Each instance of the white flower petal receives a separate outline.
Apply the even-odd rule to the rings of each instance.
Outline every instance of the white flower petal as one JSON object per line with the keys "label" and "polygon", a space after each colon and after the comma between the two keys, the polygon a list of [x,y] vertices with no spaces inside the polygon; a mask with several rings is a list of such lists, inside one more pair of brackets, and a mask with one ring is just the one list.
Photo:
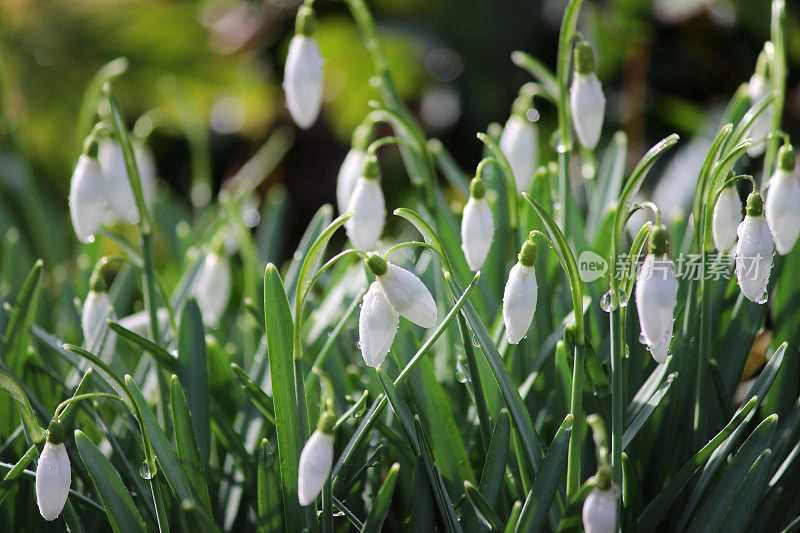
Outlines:
{"label": "white flower petal", "polygon": [[298,471],[298,498],[300,505],[305,506],[311,504],[320,493],[331,471],[333,459],[334,436],[320,431],[316,430],[307,441],[300,455]]}
{"label": "white flower petal", "polygon": [[534,267],[527,267],[518,262],[511,270],[504,290],[503,305],[503,317],[505,325],[507,339],[510,344],[517,344],[527,333],[536,309],[538,288]]}
{"label": "white flower petal", "polygon": [[654,345],[661,341],[671,326],[677,299],[677,283],[675,278],[673,262],[665,255],[658,257],[652,254],[647,254],[638,276],[636,287],[636,300],[641,330],[646,340],[647,344]]}
{"label": "white flower petal", "polygon": [[667,333],[664,336],[659,342],[653,345],[648,345],[647,347],[655,361],[659,364],[665,363],[669,354],[669,349],[673,336],[673,322],[670,322]]}
{"label": "white flower petal", "polygon": [[765,206],[765,216],[774,239],[776,250],[782,255],[788,254],[794,246],[800,234],[800,183],[794,173],[778,168],[770,181],[770,186],[767,192]]}
{"label": "white flower petal", "polygon": [[[770,133],[771,129],[773,110],[773,106],[769,105],[766,109],[761,112],[748,129],[747,136],[756,140],[762,139]],[[750,79],[748,85],[748,93],[751,106],[755,105],[762,99],[768,95],[771,90],[767,79],[759,73],[755,73]],[[766,148],[766,142],[758,142],[746,150],[751,159],[762,155]]]}
{"label": "white flower petal", "polygon": [[347,154],[340,168],[337,179],[336,195],[337,197],[337,205],[340,215],[346,212],[352,195],[356,186],[359,177],[362,175],[367,157],[367,153],[361,150],[351,149]]}
{"label": "white flower petal", "polygon": [[527,192],[531,186],[538,155],[537,136],[536,126],[530,121],[515,114],[509,118],[504,128],[499,141],[499,146],[509,162],[513,173],[518,193]]}
{"label": "white flower petal", "polygon": [[106,292],[89,291],[82,310],[81,323],[84,340],[84,347],[94,354],[100,345],[104,346],[102,354],[104,360],[109,362],[115,350],[117,335],[111,331],[105,321],[115,318],[112,304]]}
{"label": "white flower petal", "polygon": [[69,201],[70,213],[72,221],[78,240],[85,243],[92,242],[104,219],[108,204],[108,194],[103,176],[102,170],[97,160],[84,154],[80,156],[72,176],[70,184]]}
{"label": "white flower petal", "polygon": [[226,259],[218,254],[213,252],[206,255],[196,277],[193,293],[196,299],[202,314],[204,324],[214,327],[218,324],[227,306],[230,297],[231,287],[231,274],[230,267]]}
{"label": "white flower petal", "polygon": [[[118,221],[126,223],[134,223],[138,221],[139,215],[132,187],[129,178],[122,148],[116,140],[110,139],[102,139],[98,145],[98,159],[105,181],[111,210],[107,213],[106,222],[111,223]],[[147,149],[137,143],[133,143],[134,157],[139,175],[143,194],[146,204],[150,205],[154,194],[156,170],[152,156]]]}
{"label": "white flower petal", "polygon": [[437,310],[433,297],[426,287],[418,277],[412,273],[391,263],[387,263],[387,272],[377,278],[384,295],[395,311],[408,320],[422,327],[429,328],[436,324]]}
{"label": "white flower petal", "polygon": [[302,128],[307,129],[316,121],[320,110],[323,92],[323,59],[316,40],[298,33],[292,39],[290,43],[286,62],[283,86],[286,96],[286,104],[295,123]]}
{"label": "white flower petal", "polygon": [[381,290],[379,282],[374,281],[364,296],[359,315],[359,344],[365,363],[369,366],[376,368],[382,364],[391,346],[399,326],[399,315],[389,303]]}
{"label": "white flower petal", "polygon": [[605,110],[605,99],[600,82],[594,73],[582,74],[576,72],[570,89],[571,99],[571,110],[576,133],[581,144],[590,149],[594,149],[599,141],[603,123]]}
{"label": "white flower petal", "polygon": [[386,214],[385,201],[378,179],[369,179],[362,176],[358,179],[347,209],[353,212],[353,216],[344,223],[349,238],[356,249],[367,251],[376,249],[378,241],[383,231]]}
{"label": "white flower petal", "polygon": [[617,528],[617,502],[616,494],[614,489],[603,490],[595,488],[589,494],[583,504],[582,517],[584,529],[586,533],[614,533]]}
{"label": "white flower petal", "polygon": [[462,248],[469,268],[474,271],[480,269],[484,262],[491,246],[494,232],[494,222],[491,210],[485,198],[477,199],[471,197],[464,208],[461,228]]}
{"label": "white flower petal", "polygon": [[47,441],[38,462],[36,473],[36,487],[37,503],[42,517],[48,521],[55,520],[60,514],[68,497],[71,480],[70,462],[63,442],[55,445]]}
{"label": "white flower petal", "polygon": [[735,269],[738,283],[743,294],[752,301],[758,303],[765,303],[767,296],[766,291],[773,260],[773,238],[764,216],[746,216],[738,228],[738,240],[735,257],[736,261]]}
{"label": "white flower petal", "polygon": [[735,245],[737,236],[737,228],[742,219],[742,205],[739,196],[734,187],[725,187],[722,191],[713,210],[712,227],[712,233],[715,246],[719,251],[726,251],[730,249]]}

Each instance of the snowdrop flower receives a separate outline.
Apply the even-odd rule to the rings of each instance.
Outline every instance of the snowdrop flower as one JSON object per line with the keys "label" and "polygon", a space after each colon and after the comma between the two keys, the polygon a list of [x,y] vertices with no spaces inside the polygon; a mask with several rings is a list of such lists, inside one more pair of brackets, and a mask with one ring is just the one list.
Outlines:
{"label": "snowdrop flower", "polygon": [[368,254],[367,266],[375,276],[381,291],[387,301],[397,313],[413,323],[425,328],[433,327],[436,323],[437,313],[436,305],[431,294],[419,278],[412,273],[387,261],[376,255]]}
{"label": "snowdrop flower", "polygon": [[108,207],[108,194],[102,170],[96,156],[96,145],[94,155],[82,154],[75,168],[70,182],[69,205],[72,222],[78,241],[85,243],[90,243],[94,241],[94,235],[99,229],[105,218]]}
{"label": "snowdrop flower", "polygon": [[379,281],[374,281],[364,296],[359,316],[359,346],[365,362],[368,366],[377,368],[383,363],[397,332],[399,324],[399,315],[384,296]]}
{"label": "snowdrop flower", "polygon": [[83,306],[81,320],[81,325],[86,349],[93,352],[99,348],[102,343],[104,347],[102,354],[104,361],[109,362],[115,350],[117,336],[107,326],[106,321],[114,318],[113,306],[105,288],[105,284],[98,273],[94,273],[91,280],[91,287]]}
{"label": "snowdrop flower", "polygon": [[[105,180],[110,208],[105,222],[112,223],[116,221],[135,223],[139,218],[139,213],[125,162],[122,146],[114,139],[107,138],[99,141],[98,154],[98,160]],[[152,157],[141,144],[134,143],[133,147],[135,160],[139,174],[143,195],[146,202],[151,203],[154,192],[156,171]]]}
{"label": "snowdrop flower", "polygon": [[795,151],[790,145],[783,145],[779,151],[778,158],[778,166],[770,181],[769,189],[766,195],[765,212],[767,222],[774,239],[776,250],[782,255],[788,254],[794,246],[800,233],[800,183],[794,173],[795,163]]}
{"label": "snowdrop flower", "polygon": [[343,162],[338,173],[336,191],[337,205],[340,215],[346,212],[353,192],[359,177],[362,175],[368,155],[367,150],[371,135],[372,125],[369,123],[363,123],[357,127],[353,134],[352,145]]}
{"label": "snowdrop flower", "polygon": [[481,178],[477,176],[471,181],[470,197],[464,208],[461,227],[462,247],[469,268],[474,271],[480,269],[486,258],[492,242],[494,231],[494,224],[492,212],[486,199],[484,187]]}
{"label": "snowdrop flower", "polygon": [[499,143],[501,150],[508,160],[515,180],[516,189],[518,193],[527,192],[531,186],[538,157],[537,130],[535,124],[528,119],[527,113],[531,106],[531,97],[527,86],[523,86],[512,108],[512,113],[505,125],[500,138]]}
{"label": "snowdrop flower", "polygon": [[657,361],[665,359],[665,348],[668,348],[671,335],[674,311],[677,301],[677,282],[675,278],[673,262],[667,254],[667,232],[663,226],[658,226],[650,233],[648,251],[638,276],[636,287],[636,300],[643,342],[651,352]]}
{"label": "snowdrop flower", "polygon": [[572,84],[570,90],[570,99],[573,122],[579,142],[585,147],[594,150],[599,140],[605,113],[605,99],[601,85],[595,73],[595,65],[593,52],[591,47],[585,40],[575,44],[574,55],[574,71]]}
{"label": "snowdrop flower", "polygon": [[743,294],[750,300],[756,303],[763,304],[768,300],[766,291],[773,260],[773,238],[764,214],[763,200],[758,192],[754,191],[747,197],[746,216],[737,229],[738,239],[735,254],[735,269],[738,283]]}
{"label": "snowdrop flower", "polygon": [[231,291],[231,272],[227,259],[217,251],[212,251],[206,255],[197,274],[193,292],[202,314],[204,325],[215,327],[219,322],[227,306]]}
{"label": "snowdrop flower", "polygon": [[[748,93],[751,105],[754,105],[768,95],[770,91],[770,85],[764,73],[766,70],[766,60],[761,67],[762,61],[759,56],[759,63],[755,72],[748,82]],[[748,131],[747,136],[760,141],[770,133],[772,124],[773,108],[770,103],[759,115],[752,123]],[[761,156],[764,152],[766,147],[766,142],[758,142],[747,149],[748,155],[753,158]]]}
{"label": "snowdrop flower", "polygon": [[584,529],[586,533],[615,533],[617,526],[617,498],[615,489],[612,486],[606,489],[598,488],[594,488],[586,498],[583,505],[582,518]]}
{"label": "snowdrop flower", "polygon": [[353,212],[353,216],[345,222],[345,228],[348,236],[354,247],[361,250],[374,250],[383,231],[386,214],[385,202],[379,181],[379,168],[376,157],[372,156],[366,160],[363,171],[357,181],[348,205],[347,210]]}
{"label": "snowdrop flower", "polygon": [[308,129],[317,119],[321,106],[323,91],[323,60],[317,43],[313,35],[314,18],[313,11],[309,5],[302,5],[298,11],[296,22],[296,33],[291,40],[286,61],[283,86],[286,96],[286,104],[295,123],[303,129]]}
{"label": "snowdrop flower", "polygon": [[317,427],[306,443],[299,458],[298,477],[298,499],[301,506],[309,505],[314,501],[321,491],[330,474],[333,462],[334,428],[336,417],[326,410],[320,417]]}
{"label": "snowdrop flower", "polygon": [[36,487],[37,503],[42,517],[48,521],[53,521],[60,515],[68,497],[71,479],[70,461],[63,442],[64,436],[64,429],[62,424],[53,419],[48,427],[47,440],[37,466],[36,473]]}
{"label": "snowdrop flower", "polygon": [[712,234],[715,246],[720,251],[726,251],[732,248],[736,242],[736,230],[742,219],[741,210],[741,200],[732,182],[723,188],[714,206],[712,221]]}
{"label": "snowdrop flower", "polygon": [[502,312],[505,325],[507,341],[511,344],[518,344],[527,333],[536,309],[538,287],[535,275],[534,265],[536,256],[536,247],[532,240],[532,236],[528,237],[518,255],[518,261],[511,270],[504,291]]}
{"label": "snowdrop flower", "polygon": [[659,342],[653,345],[648,345],[648,348],[654,360],[659,364],[665,363],[670,353],[670,346],[673,335],[673,322],[671,321],[669,325],[667,333],[664,336]]}

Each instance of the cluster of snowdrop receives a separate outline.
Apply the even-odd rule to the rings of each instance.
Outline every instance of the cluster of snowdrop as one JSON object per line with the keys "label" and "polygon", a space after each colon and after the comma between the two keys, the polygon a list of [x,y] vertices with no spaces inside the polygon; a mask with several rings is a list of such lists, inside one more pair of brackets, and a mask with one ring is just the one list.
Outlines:
{"label": "cluster of snowdrop", "polygon": [[[122,147],[116,140],[105,137],[98,139],[92,136],[88,139],[86,148],[79,158],[70,181],[69,204],[71,218],[78,240],[85,243],[91,243],[102,225],[110,225],[117,222],[133,223],[140,219],[132,187],[128,175]],[[150,203],[154,193],[156,177],[156,168],[152,156],[142,143],[137,141],[133,143],[134,158],[139,171],[145,202]]]}

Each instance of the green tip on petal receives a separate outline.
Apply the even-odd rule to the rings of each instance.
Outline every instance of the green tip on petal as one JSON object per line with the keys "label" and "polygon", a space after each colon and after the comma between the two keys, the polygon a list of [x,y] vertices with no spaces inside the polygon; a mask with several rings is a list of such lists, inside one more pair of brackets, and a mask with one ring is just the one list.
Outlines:
{"label": "green tip on petal", "polygon": [[601,490],[607,490],[611,488],[612,484],[612,474],[611,469],[607,466],[600,466],[594,478],[594,482],[596,487]]}
{"label": "green tip on petal", "polygon": [[54,445],[61,444],[64,440],[64,434],[65,432],[63,424],[58,421],[54,419],[50,423],[48,427],[47,436],[47,441]]}
{"label": "green tip on petal", "polygon": [[574,52],[574,67],[576,72],[580,74],[589,74],[595,72],[595,63],[593,51],[589,43],[585,41],[580,41],[575,45]]}
{"label": "green tip on petal", "polygon": [[104,292],[107,290],[106,285],[102,277],[101,273],[96,269],[92,274],[90,281],[90,290],[96,292]]}
{"label": "green tip on petal", "polygon": [[537,247],[530,236],[524,243],[520,252],[518,255],[518,260],[521,265],[528,267],[533,267],[535,262],[537,251]]}
{"label": "green tip on petal", "polygon": [[784,144],[780,149],[778,153],[778,167],[779,169],[791,172],[795,169],[796,157],[795,151],[792,146],[788,144]]}
{"label": "green tip on petal", "polygon": [[363,178],[373,180],[378,178],[380,174],[380,168],[378,164],[376,156],[371,156],[366,160],[363,172]]}
{"label": "green tip on petal", "polygon": [[301,34],[307,37],[312,37],[316,23],[313,10],[309,5],[303,5],[298,10],[296,21],[295,30],[296,34]]}
{"label": "green tip on petal", "polygon": [[663,225],[659,225],[652,230],[649,237],[648,253],[659,256],[666,254],[668,249],[668,235],[666,229]]}
{"label": "green tip on petal", "polygon": [[763,215],[764,208],[764,204],[763,200],[761,196],[758,192],[754,191],[747,196],[746,207],[746,216],[757,217]]}
{"label": "green tip on petal", "polygon": [[370,271],[377,276],[381,276],[386,273],[388,268],[387,263],[384,259],[379,256],[375,254],[369,253],[367,259],[367,265]]}
{"label": "green tip on petal", "polygon": [[483,183],[481,179],[477,176],[471,181],[470,188],[470,194],[471,198],[478,199],[482,199],[485,195],[485,191]]}
{"label": "green tip on petal", "polygon": [[320,432],[328,434],[333,434],[335,425],[337,420],[335,415],[328,411],[324,411],[320,417],[317,426],[317,428]]}

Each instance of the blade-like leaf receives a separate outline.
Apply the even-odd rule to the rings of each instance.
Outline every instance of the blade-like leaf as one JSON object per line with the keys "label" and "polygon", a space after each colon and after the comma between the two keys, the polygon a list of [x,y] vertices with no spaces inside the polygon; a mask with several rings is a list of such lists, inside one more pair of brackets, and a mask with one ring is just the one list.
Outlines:
{"label": "blade-like leaf", "polygon": [[178,343],[178,375],[185,388],[186,398],[197,438],[197,444],[204,464],[208,462],[210,452],[208,374],[207,354],[203,324],[200,310],[195,300],[191,298],[186,302],[181,316]]}

